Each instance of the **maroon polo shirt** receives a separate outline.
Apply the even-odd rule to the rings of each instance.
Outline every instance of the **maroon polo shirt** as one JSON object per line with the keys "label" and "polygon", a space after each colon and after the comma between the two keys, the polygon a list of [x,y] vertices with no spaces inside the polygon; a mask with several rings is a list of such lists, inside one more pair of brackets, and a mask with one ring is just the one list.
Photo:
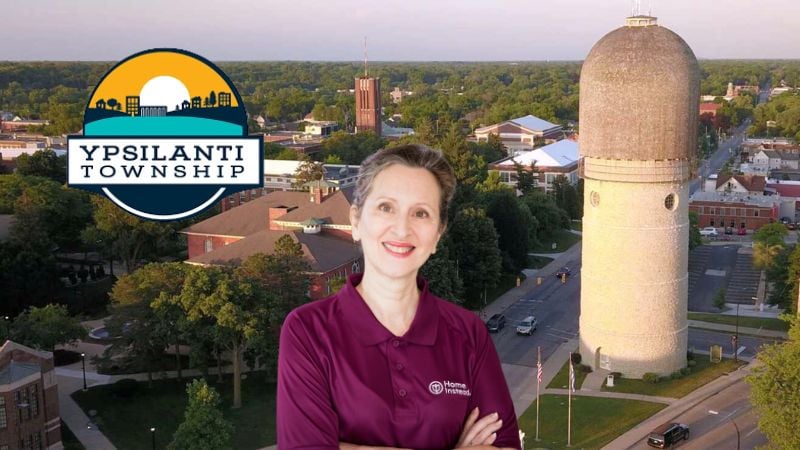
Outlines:
{"label": "maroon polo shirt", "polygon": [[277,412],[278,449],[339,449],[339,441],[363,445],[384,446],[418,449],[452,449],[457,443],[465,418],[476,405],[480,408],[481,416],[497,411],[503,422],[494,446],[520,448],[517,422],[513,405],[495,348],[485,326],[475,314],[430,294],[425,281],[420,278],[419,285],[422,292],[415,319],[404,336],[396,337],[378,322],[355,288],[361,280],[361,273],[350,277],[341,291],[330,297],[301,306],[287,316],[281,332],[279,358]]}

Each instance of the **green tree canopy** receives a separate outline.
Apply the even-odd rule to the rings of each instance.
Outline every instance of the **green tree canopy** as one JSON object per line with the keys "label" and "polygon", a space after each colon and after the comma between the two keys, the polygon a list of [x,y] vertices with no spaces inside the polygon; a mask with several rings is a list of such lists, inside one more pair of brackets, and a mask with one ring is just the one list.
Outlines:
{"label": "green tree canopy", "polygon": [[202,379],[196,379],[187,385],[188,403],[184,415],[184,421],[180,424],[173,437],[173,441],[168,446],[168,450],[212,450],[233,449],[232,441],[234,429],[233,425],[226,420],[219,408],[220,404],[219,394]]}
{"label": "green tree canopy", "polygon": [[[502,259],[500,250],[498,246],[498,236],[494,224],[483,209],[468,208],[457,211],[446,235],[447,244],[450,259],[456,263],[458,271],[458,276],[463,282],[465,293],[482,293],[486,290],[495,287],[500,276]],[[481,307],[484,305],[466,305],[471,308]]]}
{"label": "green tree canopy", "polygon": [[33,155],[25,154],[20,155],[16,160],[16,169],[18,174],[25,175],[39,176],[49,178],[61,184],[65,183],[67,174],[66,165],[66,156],[57,156],[55,152],[50,149],[36,151]]}
{"label": "green tree canopy", "polygon": [[10,332],[11,338],[15,341],[28,346],[42,350],[52,352],[56,345],[70,344],[86,336],[87,330],[82,326],[77,318],[69,316],[66,305],[49,304],[42,307],[31,307],[14,319]]}
{"label": "green tree canopy", "polygon": [[750,400],[759,414],[758,428],[775,448],[788,449],[800,448],[800,429],[797,424],[800,413],[800,321],[795,317],[790,319],[792,324],[789,330],[789,338],[786,342],[763,346],[758,355],[759,364],[753,368],[753,374],[746,379],[752,388]]}

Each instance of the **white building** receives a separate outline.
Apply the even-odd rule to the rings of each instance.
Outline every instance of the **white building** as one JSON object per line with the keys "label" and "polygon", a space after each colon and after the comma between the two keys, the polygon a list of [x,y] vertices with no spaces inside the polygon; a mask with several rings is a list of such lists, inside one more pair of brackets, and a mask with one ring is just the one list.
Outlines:
{"label": "white building", "polygon": [[501,181],[509,185],[516,185],[517,181],[516,163],[530,170],[531,164],[535,164],[538,174],[538,187],[547,192],[551,191],[554,180],[560,175],[565,176],[570,183],[574,185],[578,182],[579,154],[579,143],[566,139],[539,148],[535,150],[521,151],[515,155],[490,164],[489,170],[499,171]]}
{"label": "white building", "polygon": [[492,134],[497,135],[508,150],[511,155],[521,151],[531,150],[543,143],[551,143],[563,137],[563,130],[561,125],[554,124],[532,115],[526,116],[487,126],[476,129],[474,133],[477,142],[486,142]]}

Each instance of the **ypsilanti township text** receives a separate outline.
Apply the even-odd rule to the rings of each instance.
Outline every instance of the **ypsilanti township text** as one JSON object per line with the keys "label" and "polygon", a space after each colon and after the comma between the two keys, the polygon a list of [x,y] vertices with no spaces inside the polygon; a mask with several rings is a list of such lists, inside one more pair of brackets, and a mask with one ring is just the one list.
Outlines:
{"label": "ypsilanti township text", "polygon": [[134,139],[83,138],[78,140],[70,140],[69,151],[69,184],[257,184],[260,177],[260,141],[246,138],[194,138],[185,140],[152,138]]}

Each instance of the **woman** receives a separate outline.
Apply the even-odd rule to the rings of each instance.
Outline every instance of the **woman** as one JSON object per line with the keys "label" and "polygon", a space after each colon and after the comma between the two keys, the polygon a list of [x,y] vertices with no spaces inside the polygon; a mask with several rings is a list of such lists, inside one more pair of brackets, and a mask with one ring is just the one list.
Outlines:
{"label": "woman", "polygon": [[384,447],[426,449],[496,446],[516,448],[520,446],[515,412],[496,352],[482,321],[474,314],[430,294],[426,281],[418,276],[419,269],[435,251],[444,230],[455,186],[453,171],[440,153],[423,146],[410,145],[380,150],[368,158],[362,166],[350,213],[353,240],[362,244],[365,265],[363,274],[352,275],[340,292],[328,298],[299,307],[287,316],[280,337],[277,410],[278,449],[323,449]]}

